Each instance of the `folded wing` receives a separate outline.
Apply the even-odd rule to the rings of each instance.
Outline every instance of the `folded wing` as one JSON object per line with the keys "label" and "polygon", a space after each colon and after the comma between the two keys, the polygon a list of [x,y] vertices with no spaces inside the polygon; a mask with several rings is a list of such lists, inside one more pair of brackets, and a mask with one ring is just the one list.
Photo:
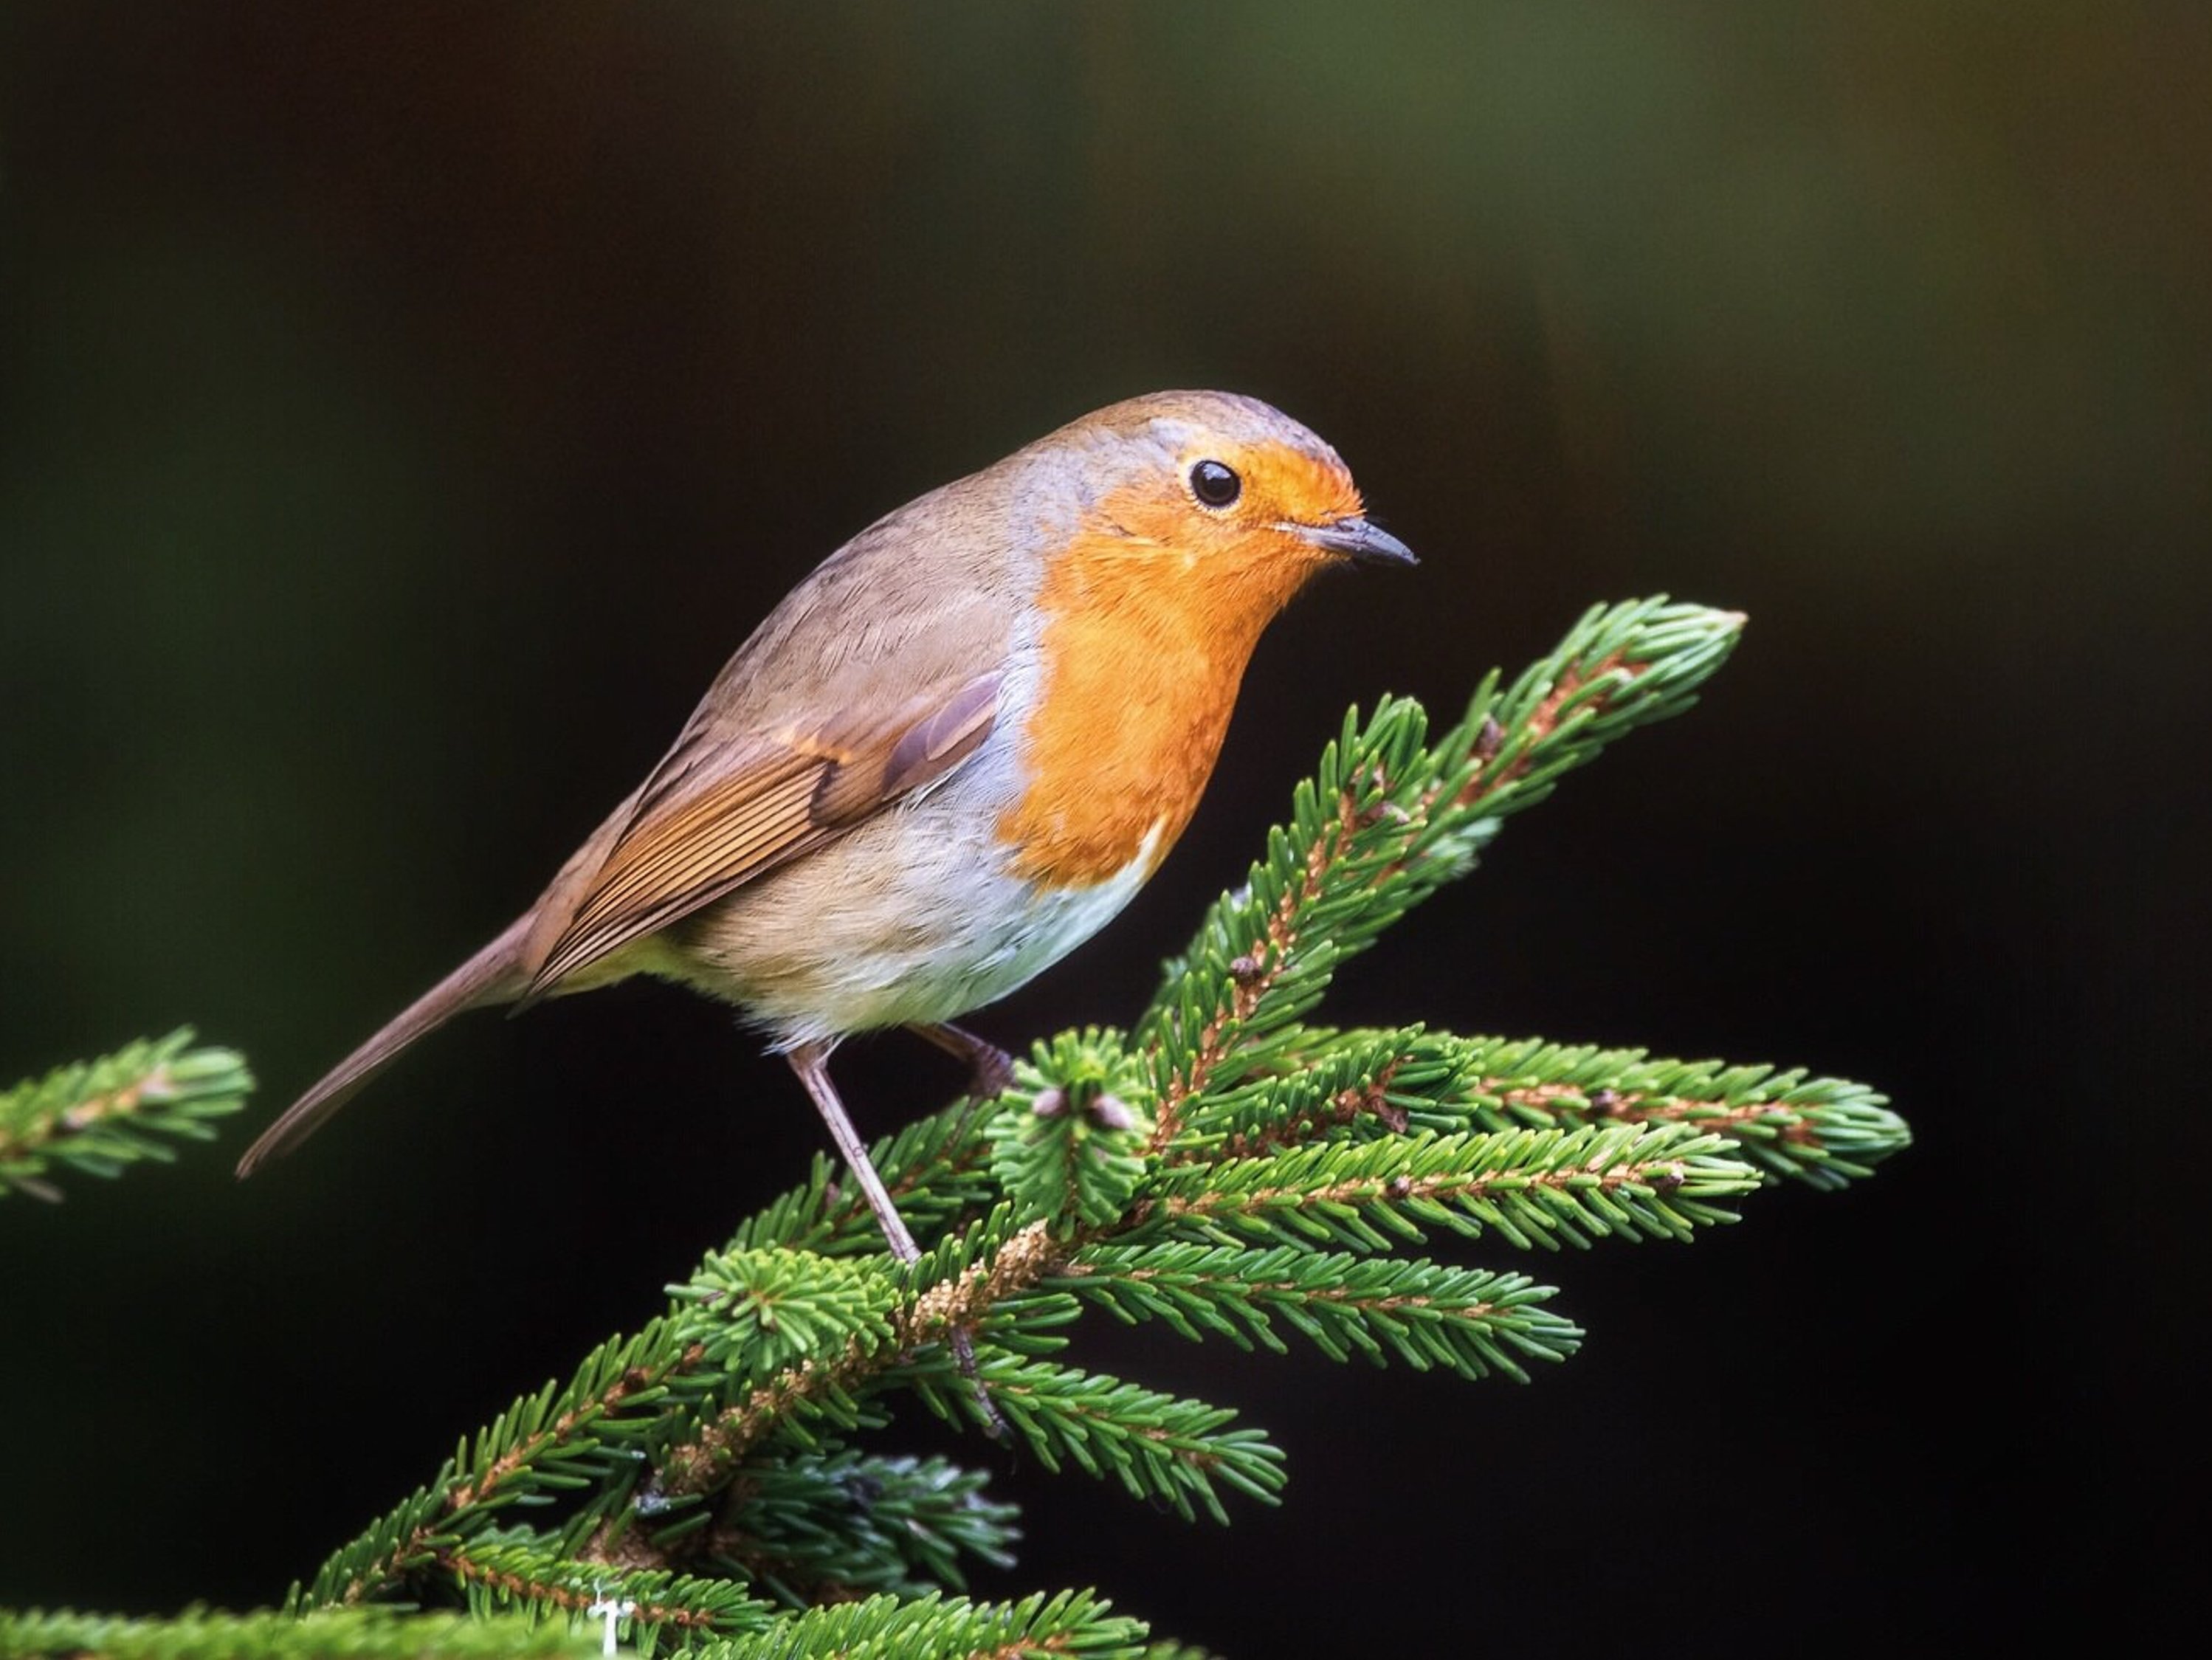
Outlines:
{"label": "folded wing", "polygon": [[927,691],[890,712],[832,717],[811,728],[724,738],[706,721],[687,732],[641,790],[596,870],[578,887],[573,908],[550,941],[520,1001],[526,1005],[623,946],[689,915],[749,882],[837,836],[890,804],[945,778],[981,745],[998,719],[1000,674],[995,672]]}

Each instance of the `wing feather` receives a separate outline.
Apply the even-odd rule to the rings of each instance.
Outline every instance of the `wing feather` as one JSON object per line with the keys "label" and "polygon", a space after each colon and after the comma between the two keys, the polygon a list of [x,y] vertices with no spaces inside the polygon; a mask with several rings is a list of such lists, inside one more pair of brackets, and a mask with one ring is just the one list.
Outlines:
{"label": "wing feather", "polygon": [[810,730],[754,735],[738,742],[721,740],[710,730],[690,731],[639,793],[631,812],[547,950],[522,1000],[526,1003],[623,946],[671,924],[848,830],[892,802],[941,780],[978,749],[996,723],[1000,674],[995,672],[921,696],[872,723],[847,718]]}

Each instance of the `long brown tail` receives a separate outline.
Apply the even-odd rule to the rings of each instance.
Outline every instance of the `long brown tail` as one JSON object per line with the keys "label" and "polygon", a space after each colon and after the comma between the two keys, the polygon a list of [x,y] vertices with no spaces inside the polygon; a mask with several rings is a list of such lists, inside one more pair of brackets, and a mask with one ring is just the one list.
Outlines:
{"label": "long brown tail", "polygon": [[367,1041],[299,1098],[246,1151],[236,1168],[240,1179],[249,1176],[270,1158],[289,1152],[412,1043],[464,1011],[514,1001],[530,979],[521,966],[522,948],[535,915],[526,914]]}

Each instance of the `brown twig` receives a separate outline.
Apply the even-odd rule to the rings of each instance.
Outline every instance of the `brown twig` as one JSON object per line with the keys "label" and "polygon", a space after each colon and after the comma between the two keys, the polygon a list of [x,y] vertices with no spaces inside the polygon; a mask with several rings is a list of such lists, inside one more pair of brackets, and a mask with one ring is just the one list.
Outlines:
{"label": "brown twig", "polygon": [[[1218,1152],[1207,1152],[1207,1159],[1257,1158],[1286,1147],[1302,1145],[1313,1135],[1343,1127],[1363,1116],[1372,1115],[1395,1133],[1403,1133],[1407,1124],[1406,1111],[1389,1100],[1389,1091],[1403,1057],[1388,1062],[1364,1085],[1351,1086],[1283,1120],[1250,1130],[1234,1132],[1224,1140]],[[1186,1162],[1194,1153],[1175,1162]]]}
{"label": "brown twig", "polygon": [[1302,882],[1282,894],[1260,936],[1230,967],[1227,1006],[1218,1008],[1200,1034],[1196,1049],[1187,1066],[1169,1079],[1159,1104],[1150,1146],[1155,1153],[1167,1146],[1179,1131],[1182,1106],[1204,1089],[1229,1051],[1226,1038],[1231,1028],[1249,1019],[1272,988],[1297,944],[1298,915],[1321,895],[1328,870],[1348,852],[1358,828],[1357,800],[1350,791],[1340,792],[1332,830],[1308,849]]}
{"label": "brown twig", "polygon": [[[492,1498],[505,1481],[550,1450],[570,1440],[580,1428],[612,1414],[629,1395],[658,1385],[696,1366],[705,1358],[704,1346],[694,1342],[664,1368],[629,1367],[599,1395],[563,1413],[544,1429],[520,1441],[495,1460],[475,1482],[459,1482],[444,1496],[443,1512],[448,1518]],[[355,1605],[422,1560],[436,1560],[440,1552],[429,1548],[429,1541],[447,1530],[446,1526],[425,1523],[412,1529],[374,1566],[353,1576],[339,1600],[342,1605]]]}
{"label": "brown twig", "polygon": [[[1494,721],[1486,720],[1469,753],[1477,770],[1454,798],[1454,806],[1460,808],[1472,807],[1528,771],[1540,745],[1558,729],[1565,706],[1592,682],[1620,670],[1632,681],[1649,671],[1649,663],[1627,661],[1625,653],[1616,650],[1585,672],[1581,665],[1569,665],[1557,683],[1521,725],[1527,737],[1512,763],[1492,775],[1489,766],[1501,750],[1503,733]],[[1601,694],[1587,706],[1595,710],[1602,708],[1610,698]]]}
{"label": "brown twig", "polygon": [[1589,1090],[1566,1084],[1515,1085],[1503,1079],[1486,1078],[1474,1085],[1477,1096],[1493,1098],[1502,1105],[1518,1108],[1571,1122],[1589,1122],[1601,1119],[1635,1123],[1690,1122],[1726,1134],[1728,1127],[1775,1122],[1778,1137],[1794,1146],[1818,1148],[1822,1145],[1816,1126],[1807,1116],[1783,1101],[1768,1098],[1740,1103],[1603,1087]]}
{"label": "brown twig", "polygon": [[[571,1612],[586,1612],[600,1600],[595,1591],[556,1584],[477,1561],[461,1545],[440,1548],[433,1559],[462,1580],[483,1584],[512,1596],[540,1601]],[[689,1630],[714,1628],[717,1620],[712,1613],[664,1603],[636,1601],[628,1610],[630,1618],[641,1624],[669,1625]]]}
{"label": "brown twig", "polygon": [[1518,1194],[1537,1188],[1563,1189],[1588,1184],[1593,1177],[1601,1190],[1609,1192],[1623,1187],[1648,1187],[1662,1191],[1674,1191],[1683,1183],[1683,1167],[1678,1156],[1662,1159],[1618,1164],[1601,1171],[1581,1167],[1510,1175],[1454,1173],[1418,1177],[1407,1174],[1352,1177],[1319,1188],[1269,1187],[1237,1191],[1167,1195],[1158,1202],[1167,1215],[1176,1218],[1197,1218],[1264,1209],[1286,1199],[1300,1206],[1319,1204],[1403,1203],[1410,1200],[1486,1199],[1499,1192]]}
{"label": "brown twig", "polygon": [[972,1264],[962,1274],[933,1286],[892,1316],[893,1342],[871,1347],[851,1341],[836,1356],[811,1358],[787,1369],[665,1451],[660,1462],[660,1490],[670,1496],[708,1493],[722,1487],[738,1463],[796,1403],[849,1386],[888,1368],[913,1350],[955,1329],[972,1328],[995,1302],[1044,1278],[1086,1239],[1054,1239],[1048,1224],[1039,1221],[1012,1235],[988,1262]]}

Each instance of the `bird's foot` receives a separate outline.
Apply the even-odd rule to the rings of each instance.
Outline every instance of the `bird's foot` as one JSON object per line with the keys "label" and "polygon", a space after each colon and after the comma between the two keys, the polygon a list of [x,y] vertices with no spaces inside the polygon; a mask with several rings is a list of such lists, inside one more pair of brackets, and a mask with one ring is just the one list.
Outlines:
{"label": "bird's foot", "polygon": [[970,1070],[967,1093],[975,1101],[993,1099],[1010,1087],[1013,1078],[1013,1059],[1006,1050],[962,1028],[945,1023],[915,1024],[908,1029],[939,1049],[967,1062]]}
{"label": "bird's foot", "polygon": [[951,1329],[948,1341],[960,1371],[969,1385],[985,1433],[994,1441],[1007,1442],[1011,1438],[1010,1427],[980,1377],[969,1329],[957,1326]]}

